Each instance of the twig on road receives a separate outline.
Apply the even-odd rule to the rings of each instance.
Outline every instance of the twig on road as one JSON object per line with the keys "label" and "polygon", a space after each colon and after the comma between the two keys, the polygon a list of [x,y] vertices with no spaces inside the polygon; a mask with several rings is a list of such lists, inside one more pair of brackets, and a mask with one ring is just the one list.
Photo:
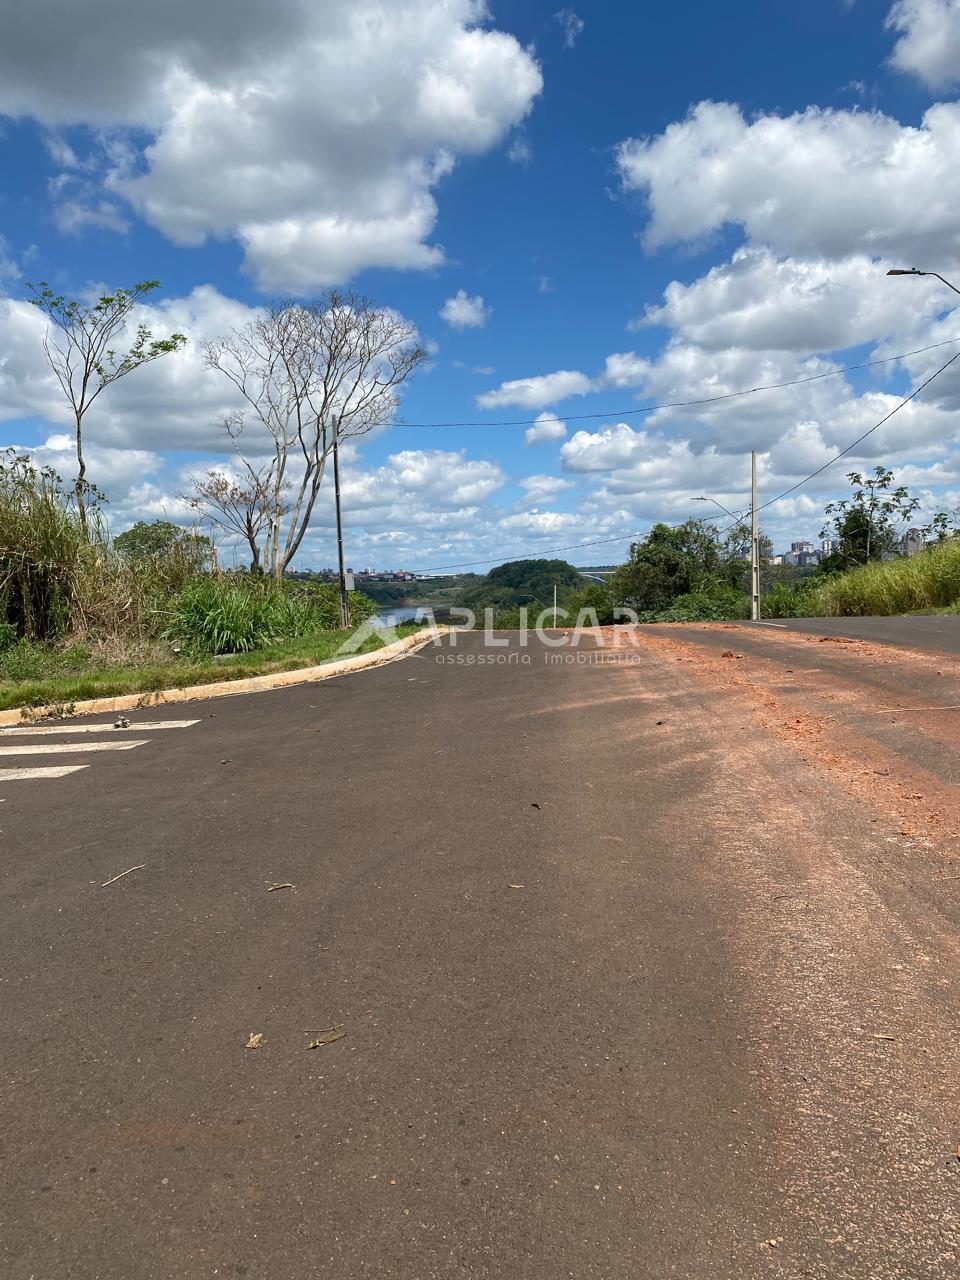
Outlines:
{"label": "twig on road", "polygon": [[960,710],[960,704],[955,705],[937,706],[905,707],[889,707],[877,708],[864,712],[868,714],[894,713],[901,712],[955,711]]}
{"label": "twig on road", "polygon": [[147,864],[137,864],[102,883],[100,887],[106,887],[120,879],[139,869],[145,869]]}

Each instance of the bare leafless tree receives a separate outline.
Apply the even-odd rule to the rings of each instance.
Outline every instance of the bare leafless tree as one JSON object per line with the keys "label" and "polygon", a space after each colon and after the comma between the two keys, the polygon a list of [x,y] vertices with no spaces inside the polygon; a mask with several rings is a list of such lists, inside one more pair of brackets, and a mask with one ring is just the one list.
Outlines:
{"label": "bare leafless tree", "polygon": [[279,579],[296,554],[309,526],[337,430],[340,440],[357,437],[390,420],[396,413],[399,388],[428,358],[414,328],[394,312],[351,292],[330,291],[311,303],[283,302],[267,307],[248,325],[204,346],[206,363],[226,376],[244,399],[244,411],[225,417],[220,423],[249,475],[256,474],[265,491],[266,519],[257,537],[263,569]]}
{"label": "bare leafless tree", "polygon": [[262,573],[261,542],[265,530],[270,527],[272,514],[272,485],[268,467],[255,465],[242,460],[242,474],[238,477],[213,467],[201,476],[191,477],[192,492],[177,496],[231,538],[239,538],[249,546],[252,573]]}
{"label": "bare leafless tree", "polygon": [[48,317],[52,325],[43,341],[48,362],[69,404],[75,422],[75,442],[78,470],[75,485],[76,504],[84,538],[88,536],[86,508],[90,487],[86,480],[86,465],[83,448],[84,417],[92,404],[106,388],[142,366],[183,347],[187,341],[185,335],[175,332],[167,337],[155,338],[145,324],[138,324],[127,351],[119,352],[112,346],[124,333],[131,321],[133,311],[160,285],[158,280],[147,280],[102,296],[89,306],[58,294],[44,281],[28,286],[33,304]]}

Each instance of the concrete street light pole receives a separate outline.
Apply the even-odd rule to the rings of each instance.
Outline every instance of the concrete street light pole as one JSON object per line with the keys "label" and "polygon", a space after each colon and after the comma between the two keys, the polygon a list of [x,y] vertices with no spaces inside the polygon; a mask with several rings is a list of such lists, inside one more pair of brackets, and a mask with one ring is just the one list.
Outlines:
{"label": "concrete street light pole", "polygon": [[[760,570],[759,539],[757,523],[757,480],[756,453],[752,451],[751,510],[751,618],[755,621],[759,620],[760,610]],[[745,513],[731,511],[717,500],[708,496],[699,496],[691,500],[703,502],[711,502],[735,520],[742,521]]]}
{"label": "concrete street light pole", "polygon": [[752,451],[751,458],[752,475],[751,480],[751,617],[753,621],[758,621],[760,617],[760,563],[757,515],[757,458],[756,451]]}
{"label": "concrete street light pole", "polygon": [[339,418],[335,414],[332,419],[334,480],[338,555],[340,603],[342,627],[347,630],[350,625],[349,601],[344,562],[343,535],[341,505],[341,495],[339,461]]}

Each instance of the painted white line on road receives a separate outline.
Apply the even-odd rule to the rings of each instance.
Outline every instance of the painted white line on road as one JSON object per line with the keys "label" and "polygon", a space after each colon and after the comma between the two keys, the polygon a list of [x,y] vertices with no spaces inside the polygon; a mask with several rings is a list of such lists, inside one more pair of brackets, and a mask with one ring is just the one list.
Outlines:
{"label": "painted white line on road", "polygon": [[774,622],[756,620],[751,624],[755,626],[762,626],[775,627],[781,629],[789,629],[787,625]]}
{"label": "painted white line on road", "polygon": [[87,765],[69,765],[71,766],[20,768],[0,769],[0,783],[42,778],[46,779],[59,778],[71,773],[87,768]]}
{"label": "painted white line on road", "polygon": [[45,744],[25,743],[21,745],[0,745],[0,756],[39,754],[83,753],[132,749],[148,743],[147,739],[104,742],[80,743],[75,742],[67,743]]}
{"label": "painted white line on road", "polygon": [[124,730],[116,730],[112,721],[93,724],[71,724],[40,726],[14,726],[0,729],[0,737],[11,736],[30,736],[108,732],[113,733],[124,733],[185,728],[200,722],[197,720],[174,720],[131,724]]}

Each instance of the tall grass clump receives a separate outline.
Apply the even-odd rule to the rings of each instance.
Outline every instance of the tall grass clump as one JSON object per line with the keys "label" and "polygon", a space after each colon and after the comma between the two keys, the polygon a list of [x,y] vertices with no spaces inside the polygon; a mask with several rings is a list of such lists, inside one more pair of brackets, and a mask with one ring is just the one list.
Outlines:
{"label": "tall grass clump", "polygon": [[284,634],[283,599],[277,591],[257,590],[245,581],[235,583],[224,577],[212,577],[189,584],[173,598],[163,636],[189,652],[214,655],[246,652],[268,646]]}
{"label": "tall grass clump", "polygon": [[73,618],[83,598],[96,553],[84,537],[78,515],[64,493],[57,475],[50,467],[36,468],[26,456],[9,449],[0,452],[0,628],[12,640],[47,641],[59,638],[71,629]]}
{"label": "tall grass clump", "polygon": [[960,603],[960,540],[950,539],[910,557],[868,564],[842,575],[825,581],[816,595],[823,613],[830,616],[861,616],[898,614],[920,609],[943,608]]}
{"label": "tall grass clump", "polygon": [[[308,636],[340,628],[339,594],[336,584],[309,585],[278,583],[271,579],[242,574],[210,574],[188,584],[175,595],[167,611],[163,637],[187,652],[208,655],[249,652],[267,647],[281,639]],[[360,593],[350,594],[351,622],[355,626],[375,612],[374,603]]]}

